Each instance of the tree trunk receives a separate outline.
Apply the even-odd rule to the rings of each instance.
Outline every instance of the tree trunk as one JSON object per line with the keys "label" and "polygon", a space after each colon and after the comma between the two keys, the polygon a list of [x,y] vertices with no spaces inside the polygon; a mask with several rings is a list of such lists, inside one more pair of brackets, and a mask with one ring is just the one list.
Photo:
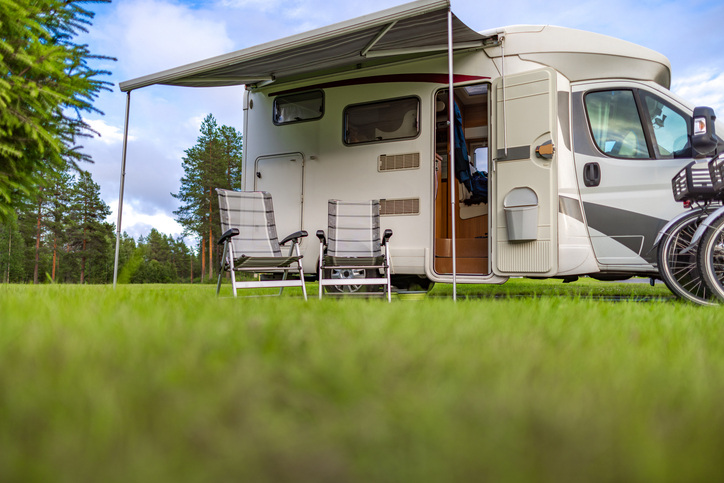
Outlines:
{"label": "tree trunk", "polygon": [[80,283],[83,284],[84,282],[85,268],[86,260],[86,256],[85,252],[86,248],[86,227],[84,227],[83,232],[82,250],[81,265]]}
{"label": "tree trunk", "polygon": [[40,196],[38,199],[37,224],[36,238],[35,257],[33,283],[38,285],[39,258],[40,238],[41,235],[42,201]]}
{"label": "tree trunk", "polygon": [[52,269],[52,273],[51,278],[54,283],[55,281],[56,273],[56,269],[57,247],[57,236],[54,236],[53,245],[53,250]]}
{"label": "tree trunk", "polygon": [[209,280],[213,279],[213,244],[212,221],[212,188],[210,188],[209,209],[209,263],[208,270]]}
{"label": "tree trunk", "polygon": [[7,271],[5,283],[9,285],[10,279],[10,272],[11,260],[12,232],[12,228],[9,233],[8,252],[8,256]]}
{"label": "tree trunk", "polygon": [[200,274],[201,280],[202,284],[204,280],[205,270],[206,257],[205,250],[205,240],[202,236],[201,245],[202,252],[201,255],[201,276]]}

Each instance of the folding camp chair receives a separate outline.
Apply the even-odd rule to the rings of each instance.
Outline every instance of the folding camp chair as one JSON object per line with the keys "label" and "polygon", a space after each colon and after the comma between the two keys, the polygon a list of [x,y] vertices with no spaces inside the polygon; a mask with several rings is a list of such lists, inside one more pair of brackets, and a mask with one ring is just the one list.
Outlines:
{"label": "folding camp chair", "polygon": [[[294,286],[301,287],[306,301],[307,297],[298,239],[308,236],[306,231],[295,232],[279,242],[277,236],[271,195],[266,192],[241,192],[218,189],[222,235],[218,242],[224,246],[217,286],[217,296],[220,290],[223,271],[230,271],[233,294],[237,297],[237,289],[280,287],[279,296],[285,287]],[[236,272],[269,273],[276,275],[283,273],[282,279],[254,280],[237,280]],[[282,255],[280,246],[292,241],[288,257]],[[289,271],[298,273],[298,279],[287,279]]]}
{"label": "folding camp chair", "polygon": [[[329,237],[327,241],[324,230],[318,230],[316,234],[320,241],[319,270],[319,298],[321,299],[325,287],[334,287],[335,291],[342,293],[356,293],[352,287],[365,286],[384,286],[388,301],[391,301],[391,284],[389,240],[393,233],[390,229],[384,230],[384,236],[380,239],[379,200],[356,202],[328,200],[328,221]],[[383,256],[381,247],[385,247]],[[379,276],[382,269],[384,276]],[[370,292],[359,292],[366,294]]]}

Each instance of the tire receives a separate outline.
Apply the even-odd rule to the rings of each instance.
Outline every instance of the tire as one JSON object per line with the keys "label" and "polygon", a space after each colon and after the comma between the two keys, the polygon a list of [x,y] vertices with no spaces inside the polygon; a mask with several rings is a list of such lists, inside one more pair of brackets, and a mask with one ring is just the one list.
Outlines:
{"label": "tire", "polygon": [[719,301],[724,301],[724,218],[720,218],[713,223],[705,232],[700,242],[697,253],[698,267],[701,272],[702,277],[708,288]]}
{"label": "tire", "polygon": [[678,297],[700,305],[710,305],[714,303],[711,290],[704,281],[698,265],[697,251],[696,247],[683,255],[679,252],[689,246],[691,240],[696,229],[707,214],[701,211],[692,211],[689,215],[673,226],[660,242],[657,255],[659,273],[666,286]]}
{"label": "tire", "polygon": [[[325,279],[334,278],[346,279],[351,278],[380,278],[377,269],[368,269],[360,268],[358,269],[325,269],[324,274]],[[381,292],[384,287],[380,285],[333,285],[323,287],[327,293],[334,294],[357,293],[374,293]]]}

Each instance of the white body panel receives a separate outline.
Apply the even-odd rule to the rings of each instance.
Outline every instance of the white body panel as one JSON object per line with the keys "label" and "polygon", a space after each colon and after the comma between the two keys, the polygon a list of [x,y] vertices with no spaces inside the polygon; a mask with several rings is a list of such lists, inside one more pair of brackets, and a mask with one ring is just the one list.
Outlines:
{"label": "white body panel", "polygon": [[[272,193],[280,238],[301,228],[311,233],[301,244],[306,272],[315,273],[319,245],[313,233],[327,227],[327,199],[419,200],[419,213],[382,216],[381,225],[394,231],[391,246],[393,275],[416,274],[440,282],[451,282],[450,273],[435,273],[435,137],[436,93],[447,85],[427,80],[416,82],[365,82],[357,79],[385,76],[447,74],[447,56],[433,57],[304,81],[249,89],[245,105],[243,190],[263,189]],[[490,199],[489,268],[482,273],[459,273],[459,283],[501,283],[512,275],[555,277],[612,272],[655,272],[655,267],[643,258],[645,245],[636,231],[616,237],[628,238],[625,245],[587,225],[584,202],[589,201],[645,214],[664,223],[683,208],[672,201],[670,178],[685,163],[681,159],[642,162],[637,166],[607,157],[604,176],[614,176],[618,181],[607,190],[584,189],[580,167],[591,160],[575,151],[574,130],[586,130],[586,120],[572,108],[573,94],[595,87],[639,85],[673,99],[669,92],[653,82],[612,79],[575,83],[551,66],[544,68],[541,59],[552,62],[566,55],[559,52],[554,56],[534,56],[529,52],[505,57],[506,103],[508,146],[530,145],[532,149],[550,140],[556,148],[552,160],[528,157],[526,161],[494,161],[494,150],[504,146],[500,47],[455,54],[454,67],[456,76],[475,76],[455,85],[490,82],[495,92],[488,116],[487,135],[491,145]],[[343,112],[348,105],[412,96],[420,99],[419,135],[412,139],[355,145],[344,145]],[[538,242],[510,242],[508,232],[502,203],[508,191],[529,186],[539,195]],[[324,114],[321,119],[278,126],[272,122],[273,101],[280,92],[320,88],[324,93]],[[538,134],[525,141],[518,120],[525,118],[524,103],[517,107],[515,75],[530,72],[544,73],[554,91],[540,100],[549,109],[531,114],[530,122],[538,125]],[[379,171],[379,156],[418,154],[419,168]],[[665,80],[657,59],[644,61],[660,82]],[[585,65],[572,68],[578,79],[585,78]],[[654,181],[650,187],[642,181],[649,179]],[[580,51],[575,58],[585,58]],[[690,113],[690,106],[681,106]]]}

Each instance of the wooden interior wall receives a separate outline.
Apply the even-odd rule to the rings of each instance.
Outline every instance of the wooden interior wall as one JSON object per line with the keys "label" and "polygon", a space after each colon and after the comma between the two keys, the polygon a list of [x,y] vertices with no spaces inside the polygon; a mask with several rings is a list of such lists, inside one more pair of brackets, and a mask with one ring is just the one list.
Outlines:
{"label": "wooden interior wall", "polygon": [[[455,205],[456,227],[456,268],[458,273],[481,274],[489,274],[488,261],[488,214],[466,219],[461,219],[459,214],[461,201],[457,199]],[[442,171],[442,163],[438,163],[438,168],[435,174],[437,178],[437,193],[435,201],[435,224],[434,269],[437,273],[444,274],[452,273],[452,226],[450,214],[451,205],[450,198],[450,187],[447,179],[443,180]],[[465,128],[487,126],[487,103],[481,110],[480,105],[465,106],[458,99],[458,105],[462,107],[463,120]],[[436,134],[438,155],[446,155],[449,151],[449,136],[446,128],[440,128]],[[455,193],[459,192],[459,183],[454,177]],[[436,120],[445,122],[445,112]],[[469,145],[482,140],[470,139]]]}

